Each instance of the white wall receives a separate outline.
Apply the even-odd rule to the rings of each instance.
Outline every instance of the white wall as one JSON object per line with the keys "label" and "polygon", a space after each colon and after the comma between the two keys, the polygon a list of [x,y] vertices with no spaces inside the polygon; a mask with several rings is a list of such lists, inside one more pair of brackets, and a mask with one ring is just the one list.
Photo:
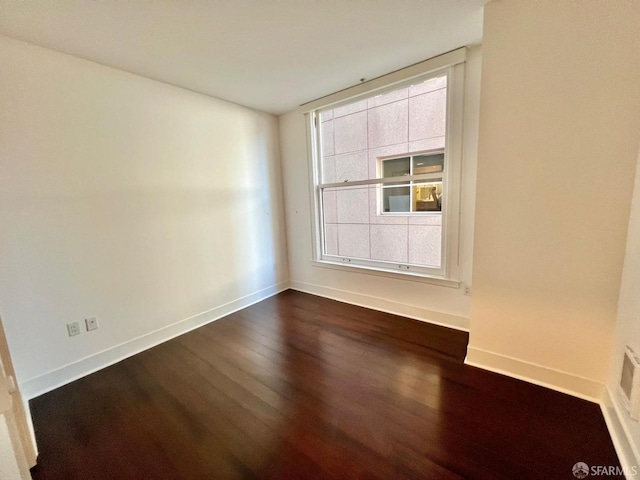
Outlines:
{"label": "white wall", "polygon": [[[285,204],[291,284],[293,288],[379,309],[463,328],[468,326],[470,297],[464,295],[462,289],[453,288],[389,277],[317,266],[312,263],[312,225],[306,127],[303,115],[298,112],[291,112],[280,117],[280,139],[285,195]],[[464,186],[461,251],[462,281],[469,284],[471,275],[471,255],[473,240],[473,214],[475,191],[475,164],[477,141],[481,55],[479,46],[468,51],[466,70],[464,160]]]}
{"label": "white wall", "polygon": [[[28,397],[228,312],[276,291],[287,276],[277,121],[275,117],[0,36],[0,274],[0,308],[18,376]],[[68,338],[65,323],[97,315],[101,328]]]}
{"label": "white wall", "polygon": [[625,346],[629,346],[640,356],[640,156],[638,156],[638,165],[636,169],[635,185],[627,236],[626,252],[621,284],[611,363],[607,384],[608,394],[612,404],[617,410],[617,415],[625,429],[633,450],[633,457],[628,459],[628,464],[637,465],[640,458],[640,422],[631,420],[624,408],[618,389]]}
{"label": "white wall", "polygon": [[602,1],[513,0],[490,2],[485,8],[476,209],[476,218],[470,346],[467,361],[597,399],[606,379],[615,320],[638,143],[640,139],[640,35],[640,2]]}

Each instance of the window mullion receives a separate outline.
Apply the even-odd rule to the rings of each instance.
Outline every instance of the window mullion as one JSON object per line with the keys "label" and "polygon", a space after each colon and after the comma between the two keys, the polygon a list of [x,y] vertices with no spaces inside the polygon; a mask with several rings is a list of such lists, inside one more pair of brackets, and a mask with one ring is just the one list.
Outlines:
{"label": "window mullion", "polygon": [[[414,201],[413,181],[410,181],[409,184],[410,200],[409,209],[409,213],[413,213],[414,211]],[[414,164],[413,157],[414,156],[409,156],[410,177],[413,177],[414,169],[413,162]]]}

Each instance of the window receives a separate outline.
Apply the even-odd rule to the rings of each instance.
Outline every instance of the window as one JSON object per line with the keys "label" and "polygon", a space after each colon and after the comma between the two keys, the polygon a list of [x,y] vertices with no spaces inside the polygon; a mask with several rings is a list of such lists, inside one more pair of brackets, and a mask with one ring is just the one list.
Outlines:
{"label": "window", "polygon": [[455,64],[348,99],[315,109],[310,112],[316,229],[315,260],[325,263],[448,280],[457,280],[459,236],[463,62]]}
{"label": "window", "polygon": [[397,184],[382,184],[382,202],[379,202],[379,213],[399,213],[404,214],[411,213],[441,211],[441,205],[443,189],[442,174],[444,167],[444,151],[416,154],[409,156],[394,158],[382,159],[380,168],[383,178],[388,178],[404,176],[418,176],[423,180],[419,181],[404,182]]}

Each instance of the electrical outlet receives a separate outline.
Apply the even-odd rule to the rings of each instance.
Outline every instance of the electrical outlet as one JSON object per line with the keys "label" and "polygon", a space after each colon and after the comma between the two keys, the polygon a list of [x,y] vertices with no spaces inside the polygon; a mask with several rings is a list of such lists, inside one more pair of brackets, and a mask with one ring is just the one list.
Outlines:
{"label": "electrical outlet", "polygon": [[85,318],[86,330],[88,331],[97,330],[99,326],[97,317],[91,317],[86,319]]}
{"label": "electrical outlet", "polygon": [[471,296],[471,286],[469,285],[464,285],[464,295],[469,296]]}
{"label": "electrical outlet", "polygon": [[71,336],[79,335],[81,332],[79,322],[73,322],[67,324],[68,335]]}

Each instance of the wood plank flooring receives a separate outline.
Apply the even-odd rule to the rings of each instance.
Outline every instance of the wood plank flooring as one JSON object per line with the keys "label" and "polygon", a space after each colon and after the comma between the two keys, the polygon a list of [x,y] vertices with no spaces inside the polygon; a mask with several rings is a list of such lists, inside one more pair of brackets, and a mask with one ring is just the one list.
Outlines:
{"label": "wood plank flooring", "polygon": [[468,334],[293,291],[287,291],[30,401],[40,451],[39,464],[31,471],[34,480],[169,479],[502,479],[572,479],[571,467],[580,460],[590,465],[619,465],[598,405],[540,387],[464,365]]}

